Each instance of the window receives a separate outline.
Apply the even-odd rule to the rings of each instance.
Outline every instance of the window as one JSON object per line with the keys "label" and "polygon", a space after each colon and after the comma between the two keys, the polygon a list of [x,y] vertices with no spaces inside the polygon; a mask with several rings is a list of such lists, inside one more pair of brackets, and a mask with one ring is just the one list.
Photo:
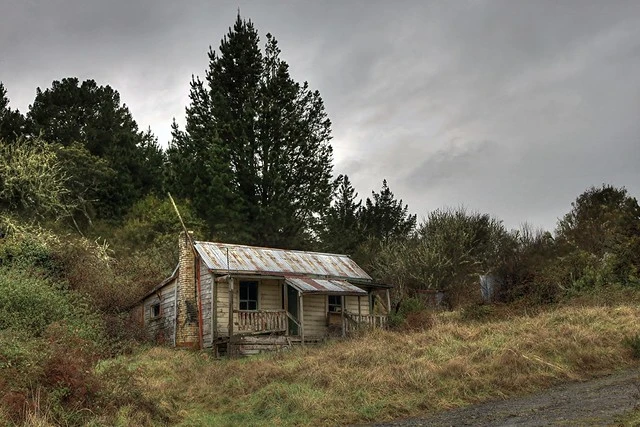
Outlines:
{"label": "window", "polygon": [[160,316],[160,303],[154,303],[156,304],[152,304],[150,308],[151,316],[153,318],[155,318]]}
{"label": "window", "polygon": [[329,295],[328,298],[328,311],[331,312],[340,312],[342,309],[342,296],[336,295]]}
{"label": "window", "polygon": [[258,310],[258,281],[240,281],[239,286],[239,310]]}

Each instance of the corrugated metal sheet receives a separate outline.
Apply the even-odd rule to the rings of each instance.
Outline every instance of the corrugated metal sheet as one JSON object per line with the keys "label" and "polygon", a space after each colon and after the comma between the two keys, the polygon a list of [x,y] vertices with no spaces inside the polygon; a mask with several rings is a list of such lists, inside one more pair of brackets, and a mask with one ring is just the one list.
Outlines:
{"label": "corrugated metal sheet", "polygon": [[367,292],[343,280],[331,280],[293,277],[286,277],[285,282],[286,283],[303,293],[339,294],[356,295],[367,295]]}
{"label": "corrugated metal sheet", "polygon": [[285,276],[296,275],[308,275],[342,279],[372,281],[371,277],[350,258],[344,255],[297,251],[209,242],[198,242],[194,243],[197,251],[204,261],[209,269],[217,273],[248,273],[281,275]]}

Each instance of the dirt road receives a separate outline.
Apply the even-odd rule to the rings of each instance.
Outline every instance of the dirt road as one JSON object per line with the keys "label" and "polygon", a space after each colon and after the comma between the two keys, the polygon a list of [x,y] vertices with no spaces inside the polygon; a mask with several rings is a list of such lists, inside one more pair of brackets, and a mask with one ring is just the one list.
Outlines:
{"label": "dirt road", "polygon": [[615,425],[615,417],[629,411],[640,403],[640,370],[634,369],[583,382],[566,384],[531,395],[520,398],[501,401],[495,401],[440,413],[430,417],[397,420],[389,423],[376,424],[376,426],[545,426],[553,425],[572,426],[602,426]]}

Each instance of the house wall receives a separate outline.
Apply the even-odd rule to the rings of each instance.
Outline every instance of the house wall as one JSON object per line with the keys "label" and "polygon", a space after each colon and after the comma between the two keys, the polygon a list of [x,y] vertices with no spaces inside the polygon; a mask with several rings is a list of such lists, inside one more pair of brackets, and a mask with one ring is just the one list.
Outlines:
{"label": "house wall", "polygon": [[[217,328],[218,336],[229,336],[228,322],[229,318],[229,289],[227,280],[220,282],[216,282],[216,293],[217,303],[216,301],[217,309]],[[235,296],[233,300],[238,300]]]}
{"label": "house wall", "polygon": [[[258,310],[279,310],[283,308],[282,303],[282,292],[281,281],[273,279],[258,280]],[[227,281],[216,283],[217,310],[217,326],[218,336],[228,336],[229,332],[228,324],[229,320],[229,289]],[[235,310],[239,310],[239,279],[235,279],[233,301]],[[234,314],[234,321],[237,322],[237,314]],[[212,304],[209,298],[208,305]],[[237,326],[234,326],[234,330],[237,330]],[[205,300],[203,296],[203,304]],[[203,277],[203,272],[200,276]]]}
{"label": "house wall", "polygon": [[[347,311],[354,314],[358,314],[358,296],[345,296],[345,307]],[[369,299],[368,295],[360,296],[360,313],[363,315],[368,315],[370,311],[369,308]]]}
{"label": "house wall", "polygon": [[[142,306],[143,310],[143,321],[148,337],[152,340],[159,344],[164,344],[173,345],[176,321],[175,305],[176,285],[177,280],[173,280],[156,293],[144,299]],[[153,318],[152,306],[158,303],[160,304],[160,315]]]}
{"label": "house wall", "polygon": [[259,297],[258,306],[258,310],[280,310],[283,308],[282,289],[281,281],[273,279],[268,279],[264,280],[261,280],[258,286],[258,293]]}
{"label": "house wall", "polygon": [[[327,326],[328,320],[328,295],[319,295],[307,294],[303,296],[304,322],[304,330],[305,338],[310,337],[322,337],[327,335],[329,331]],[[358,314],[358,296],[345,296],[345,307],[347,311],[354,314]],[[367,295],[360,297],[360,313],[363,315],[369,314],[369,301]]]}
{"label": "house wall", "polygon": [[327,335],[327,307],[328,299],[326,295],[303,294],[303,312],[304,332],[305,338],[312,337],[322,337]]}
{"label": "house wall", "polygon": [[[207,271],[205,264],[200,264],[200,275],[202,294],[203,324],[203,341],[207,347],[211,345],[213,338],[210,313],[212,308],[211,291],[215,287],[217,324],[217,337],[227,337],[229,333],[228,323],[229,319],[229,290],[227,281],[216,282],[214,287],[214,277]],[[328,295],[321,295],[303,294],[304,324],[305,337],[322,337],[328,334],[327,323]],[[274,279],[258,280],[258,310],[279,310],[283,308],[282,289],[282,281]],[[348,311],[354,314],[358,314],[358,296],[345,296],[345,306]],[[368,296],[361,296],[360,301],[360,313],[365,315],[370,313]],[[239,310],[239,279],[235,279],[234,288],[234,309]],[[237,332],[237,324],[236,322],[233,330]],[[237,313],[233,318],[237,323]]]}

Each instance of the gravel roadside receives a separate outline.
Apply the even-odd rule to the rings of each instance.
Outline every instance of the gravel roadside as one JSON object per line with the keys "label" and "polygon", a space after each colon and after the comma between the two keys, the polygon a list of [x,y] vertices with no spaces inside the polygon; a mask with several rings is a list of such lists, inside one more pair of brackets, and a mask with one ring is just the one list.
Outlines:
{"label": "gravel roadside", "polygon": [[640,369],[631,369],[587,381],[565,384],[527,396],[513,399],[489,402],[444,412],[429,417],[400,419],[385,423],[372,424],[379,427],[388,426],[547,426],[555,425],[570,426],[604,426],[615,425],[615,418],[631,410],[640,403]]}

